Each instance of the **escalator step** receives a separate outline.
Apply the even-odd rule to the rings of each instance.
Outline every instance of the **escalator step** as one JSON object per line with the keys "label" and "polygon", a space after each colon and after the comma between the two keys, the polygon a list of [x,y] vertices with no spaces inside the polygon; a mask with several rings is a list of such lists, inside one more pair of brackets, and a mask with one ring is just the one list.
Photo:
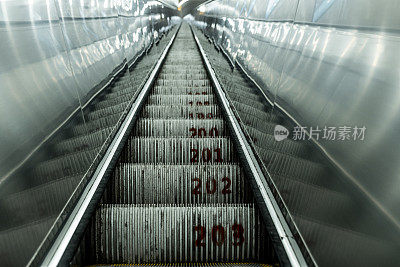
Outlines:
{"label": "escalator step", "polygon": [[[158,264],[151,264],[151,266],[160,267],[169,267],[173,266],[188,267],[205,267],[209,266],[228,267],[272,267],[272,265],[256,263],[175,263],[171,264],[171,263],[162,264],[156,263]],[[135,267],[144,267],[149,265],[147,264],[116,264],[106,265],[102,264],[100,265],[93,265],[91,266],[102,267],[118,266]]]}
{"label": "escalator step", "polygon": [[219,107],[214,105],[206,106],[192,106],[188,105],[184,106],[167,106],[153,105],[149,105],[144,107],[142,114],[142,117],[146,118],[163,119],[208,119],[221,118],[222,116]]}
{"label": "escalator step", "polygon": [[197,119],[193,120],[187,119],[182,120],[176,119],[139,119],[136,123],[133,133],[136,136],[143,136],[148,137],[152,136],[157,137],[216,137],[227,136],[228,132],[222,119],[205,120]]}
{"label": "escalator step", "polygon": [[95,227],[92,247],[96,249],[97,262],[108,263],[116,262],[123,263],[189,262],[222,262],[259,260],[263,253],[262,230],[259,226],[260,218],[253,206],[249,204],[211,205],[173,205],[156,205],[101,205],[95,216]]}
{"label": "escalator step", "polygon": [[121,162],[154,164],[158,163],[175,164],[223,164],[229,162],[237,162],[237,157],[235,151],[234,153],[233,145],[229,138],[220,137],[218,138],[171,138],[141,137],[133,137],[127,141],[127,146],[122,152]]}
{"label": "escalator step", "polygon": [[127,204],[146,204],[150,203],[160,204],[164,203],[166,204],[227,203],[237,203],[248,202],[244,196],[249,195],[249,188],[246,188],[242,170],[236,165],[229,164],[219,165],[159,165],[129,164],[123,163],[116,168],[114,172],[114,178],[110,185],[109,199],[108,203]]}
{"label": "escalator step", "polygon": [[147,103],[149,105],[181,105],[198,106],[202,106],[215,105],[216,101],[213,95],[189,95],[185,94],[181,95],[176,94],[172,95],[165,95],[159,94],[157,95],[153,95],[149,96]]}
{"label": "escalator step", "polygon": [[181,95],[185,94],[190,95],[208,95],[213,93],[211,86],[191,87],[185,87],[165,86],[155,86],[153,89],[153,94],[165,94],[163,95],[171,94],[175,95],[177,94]]}
{"label": "escalator step", "polygon": [[210,86],[210,82],[208,79],[196,80],[167,80],[159,79],[156,81],[156,85],[163,86],[174,86],[193,87],[197,87]]}

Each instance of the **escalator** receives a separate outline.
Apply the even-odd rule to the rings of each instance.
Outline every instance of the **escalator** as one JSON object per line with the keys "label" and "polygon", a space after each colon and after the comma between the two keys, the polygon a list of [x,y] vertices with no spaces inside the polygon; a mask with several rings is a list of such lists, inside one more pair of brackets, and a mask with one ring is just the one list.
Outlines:
{"label": "escalator", "polygon": [[[142,106],[133,126],[116,161],[109,179],[85,230],[73,251],[72,265],[88,265],[107,266],[117,264],[166,266],[177,263],[183,266],[219,265],[224,266],[262,266],[288,263],[279,247],[276,243],[304,242],[301,251],[305,256],[308,265],[334,266],[345,262],[349,265],[391,265],[395,261],[397,246],[386,223],[367,205],[354,196],[354,192],[347,190],[340,176],[310,143],[287,139],[277,143],[273,136],[274,127],[279,124],[289,128],[294,127],[287,118],[266,104],[265,98],[243,72],[226,59],[218,49],[195,29],[195,39],[188,24],[182,24],[154,82],[150,85],[150,95],[144,94]],[[132,70],[125,70],[108,89],[101,93],[83,110],[84,120],[70,125],[51,141],[45,153],[54,155],[53,159],[39,160],[24,170],[32,178],[26,183],[16,182],[7,186],[0,200],[0,251],[7,251],[5,265],[25,265],[63,209],[78,183],[83,187],[90,178],[89,167],[100,162],[95,160],[105,148],[105,141],[122,128],[124,116],[128,117],[143,90],[145,81],[150,81],[167,41],[172,40],[170,35],[139,61]],[[249,177],[249,167],[243,158],[245,148],[238,145],[241,137],[233,129],[231,118],[236,119],[256,155],[253,162],[273,180],[268,182],[287,220],[296,224],[290,225],[295,237],[286,233],[277,236],[268,219],[278,217],[260,203],[260,199],[266,195],[254,188],[254,177]],[[228,106],[223,104],[213,78],[217,78],[228,101]],[[208,63],[214,69],[216,77],[212,77]],[[18,244],[11,250],[7,247],[11,243]],[[204,60],[204,50],[210,62]],[[225,112],[231,108],[233,116]],[[32,206],[31,201],[41,204]]]}
{"label": "escalator", "polygon": [[241,263],[241,266],[258,266],[277,262],[269,238],[245,176],[221,112],[189,26],[185,23],[180,29],[130,136],[127,141],[97,209],[75,258],[76,264],[143,264],[192,263],[197,266],[201,263]]}

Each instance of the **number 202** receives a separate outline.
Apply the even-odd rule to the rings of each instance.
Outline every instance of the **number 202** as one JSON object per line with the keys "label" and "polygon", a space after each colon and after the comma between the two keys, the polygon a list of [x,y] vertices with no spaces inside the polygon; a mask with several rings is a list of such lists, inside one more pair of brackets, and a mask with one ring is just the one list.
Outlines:
{"label": "number 202", "polygon": [[[206,182],[206,190],[207,194],[216,194],[214,193],[218,190],[217,186],[218,188],[217,180],[213,178],[212,179],[208,179]],[[221,192],[223,195],[227,194],[231,194],[231,185],[232,183],[230,178],[226,177],[225,177],[220,180],[224,183],[224,186]],[[192,194],[195,195],[201,194],[202,188],[202,182],[203,181],[198,178],[193,178],[192,181],[196,183],[197,182],[192,190]]]}

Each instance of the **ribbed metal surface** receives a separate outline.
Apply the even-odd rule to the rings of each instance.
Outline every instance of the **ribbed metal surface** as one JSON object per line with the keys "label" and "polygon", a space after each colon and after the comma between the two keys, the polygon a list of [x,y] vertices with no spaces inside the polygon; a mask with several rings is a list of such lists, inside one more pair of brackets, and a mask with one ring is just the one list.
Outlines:
{"label": "ribbed metal surface", "polygon": [[[108,203],[134,204],[161,203],[171,204],[214,203],[238,203],[245,202],[246,198],[245,192],[249,192],[241,169],[235,164],[211,165],[161,165],[131,164],[125,163],[118,166],[114,172],[114,178],[111,182],[108,193]],[[247,194],[247,199],[249,198],[249,194]]]}
{"label": "ribbed metal surface", "polygon": [[207,164],[221,164],[229,162],[235,162],[237,158],[232,146],[232,142],[227,138],[222,137],[214,138],[170,138],[148,137],[135,137],[128,140],[128,147],[122,153],[121,159],[126,162],[137,163],[155,163],[178,164],[196,164],[200,163]]}
{"label": "ribbed metal surface", "polygon": [[[172,266],[191,267],[205,267],[209,266],[228,267],[272,267],[272,265],[263,264],[257,263],[178,263],[176,264],[172,263],[173,264],[169,263],[165,264],[151,264],[151,266],[166,267]],[[107,265],[101,264],[103,265],[93,265],[98,267],[115,266],[138,267],[142,267],[149,266],[149,264],[113,264]]]}
{"label": "ribbed metal surface", "polygon": [[179,119],[139,119],[136,124],[134,131],[135,136],[151,137],[149,136],[158,137],[189,137],[193,138],[204,137],[202,138],[211,137],[220,137],[227,136],[228,133],[223,120],[221,119],[205,120],[195,119],[191,120]]}
{"label": "ribbed metal surface", "polygon": [[101,205],[96,213],[95,249],[98,262],[144,263],[163,262],[197,262],[257,260],[262,250],[260,239],[259,217],[252,205],[241,204],[237,205],[212,205],[202,206],[180,205],[167,206],[163,205],[114,205]]}

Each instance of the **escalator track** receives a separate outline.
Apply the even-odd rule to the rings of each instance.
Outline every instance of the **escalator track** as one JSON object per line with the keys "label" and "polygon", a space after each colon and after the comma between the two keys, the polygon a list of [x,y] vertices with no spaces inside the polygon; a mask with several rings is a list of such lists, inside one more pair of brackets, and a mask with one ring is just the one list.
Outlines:
{"label": "escalator track", "polygon": [[149,95],[138,119],[119,157],[118,162],[92,219],[75,260],[81,264],[149,264],[184,263],[190,266],[199,266],[203,263],[232,266],[239,263],[243,266],[256,266],[277,263],[266,229],[254,200],[251,189],[243,171],[206,71],[189,26],[184,24],[180,29]]}

